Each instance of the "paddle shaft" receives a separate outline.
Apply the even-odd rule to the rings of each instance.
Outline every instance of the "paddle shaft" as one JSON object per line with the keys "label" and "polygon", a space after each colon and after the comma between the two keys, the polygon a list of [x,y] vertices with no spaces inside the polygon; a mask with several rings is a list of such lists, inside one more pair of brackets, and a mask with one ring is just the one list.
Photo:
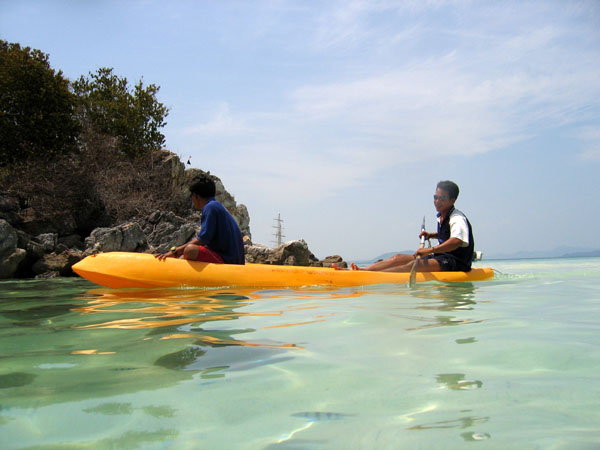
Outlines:
{"label": "paddle shaft", "polygon": [[[417,271],[418,261],[420,259],[420,255],[417,255],[411,269],[409,280],[409,286],[413,288],[416,282],[416,275]],[[424,248],[425,244],[425,236],[426,235],[422,234],[420,242],[419,249],[420,249]],[[424,227],[425,218],[424,218],[422,227],[421,232],[425,232],[425,225]]]}

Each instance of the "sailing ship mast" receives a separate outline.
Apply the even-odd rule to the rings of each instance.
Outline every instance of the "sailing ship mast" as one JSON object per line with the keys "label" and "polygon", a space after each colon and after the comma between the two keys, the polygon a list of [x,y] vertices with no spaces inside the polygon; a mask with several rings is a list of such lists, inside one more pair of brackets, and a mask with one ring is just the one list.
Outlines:
{"label": "sailing ship mast", "polygon": [[278,213],[278,217],[275,219],[276,223],[273,227],[275,230],[274,234],[275,238],[276,239],[272,242],[279,246],[282,244],[282,238],[285,237],[282,233],[282,225],[283,221],[280,216],[280,213]]}

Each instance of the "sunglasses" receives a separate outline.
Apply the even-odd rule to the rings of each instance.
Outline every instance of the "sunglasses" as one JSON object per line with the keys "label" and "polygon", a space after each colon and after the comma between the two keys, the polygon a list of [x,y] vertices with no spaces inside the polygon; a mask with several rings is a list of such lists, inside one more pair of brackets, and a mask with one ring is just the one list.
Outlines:
{"label": "sunglasses", "polygon": [[448,196],[445,195],[441,196],[433,195],[433,197],[434,201],[438,200],[442,201],[446,201],[448,200]]}

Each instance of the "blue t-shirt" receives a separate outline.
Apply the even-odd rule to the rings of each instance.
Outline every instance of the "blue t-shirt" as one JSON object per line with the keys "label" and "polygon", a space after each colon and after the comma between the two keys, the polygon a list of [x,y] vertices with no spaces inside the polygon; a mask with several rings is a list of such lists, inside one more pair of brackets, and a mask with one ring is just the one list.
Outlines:
{"label": "blue t-shirt", "polygon": [[228,212],[224,206],[213,198],[210,198],[202,210],[201,229],[196,237],[210,249],[219,254],[227,264],[245,264],[244,247],[242,236],[240,229],[232,215]]}

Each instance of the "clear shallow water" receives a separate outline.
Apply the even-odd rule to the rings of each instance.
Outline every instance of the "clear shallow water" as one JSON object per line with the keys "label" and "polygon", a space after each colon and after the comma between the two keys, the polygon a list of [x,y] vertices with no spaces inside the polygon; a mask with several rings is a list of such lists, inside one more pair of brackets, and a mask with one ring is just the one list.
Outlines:
{"label": "clear shallow water", "polygon": [[481,262],[502,272],[492,281],[469,284],[424,283],[415,287],[383,285],[365,289],[223,290],[181,289],[123,290],[100,288],[81,279],[0,282],[0,448],[158,448],[339,449],[356,448],[449,448],[592,449],[600,446],[600,258]]}

